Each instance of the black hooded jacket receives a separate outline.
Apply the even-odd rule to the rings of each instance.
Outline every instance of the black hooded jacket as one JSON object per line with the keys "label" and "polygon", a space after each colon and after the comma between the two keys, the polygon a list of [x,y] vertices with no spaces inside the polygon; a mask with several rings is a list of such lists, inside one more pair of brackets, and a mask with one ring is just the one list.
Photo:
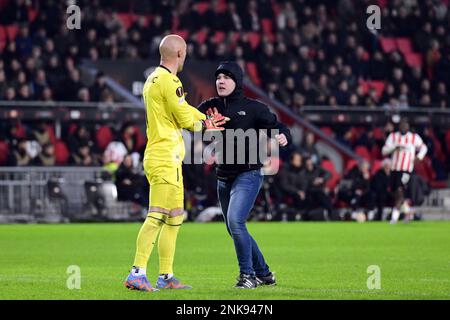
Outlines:
{"label": "black hooded jacket", "polygon": [[[198,108],[201,112],[205,113],[210,108],[216,107],[220,113],[231,119],[224,126],[225,129],[241,129],[245,131],[249,129],[256,129],[257,141],[259,141],[260,132],[259,129],[265,129],[270,137],[270,129],[277,129],[286,136],[289,145],[292,141],[291,135],[289,129],[283,124],[278,121],[276,115],[272,113],[266,105],[256,100],[245,97],[243,93],[243,74],[242,70],[238,64],[234,62],[223,62],[219,66],[215,73],[216,78],[218,74],[223,73],[231,77],[236,82],[236,88],[231,94],[225,97],[215,97],[201,103]],[[246,139],[245,150],[245,163],[237,164],[237,139],[231,139],[235,141],[227,141],[225,131],[222,132],[223,142],[223,163],[217,163],[216,171],[218,179],[223,180],[228,180],[233,179],[242,172],[259,169],[263,166],[258,156],[256,163],[248,154],[258,154],[258,143],[249,144],[249,139]],[[234,163],[232,164],[226,163],[226,146],[230,144],[234,144]]]}

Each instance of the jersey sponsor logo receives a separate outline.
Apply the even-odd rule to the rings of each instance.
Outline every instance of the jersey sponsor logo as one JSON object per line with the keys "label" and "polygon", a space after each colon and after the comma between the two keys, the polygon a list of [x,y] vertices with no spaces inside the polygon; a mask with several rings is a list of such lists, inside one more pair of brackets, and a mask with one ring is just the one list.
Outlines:
{"label": "jersey sponsor logo", "polygon": [[176,95],[181,98],[182,97],[184,96],[183,88],[181,86],[177,88],[176,91]]}
{"label": "jersey sponsor logo", "polygon": [[244,111],[240,111],[236,113],[240,114],[238,115],[245,116],[246,114],[246,112]]}

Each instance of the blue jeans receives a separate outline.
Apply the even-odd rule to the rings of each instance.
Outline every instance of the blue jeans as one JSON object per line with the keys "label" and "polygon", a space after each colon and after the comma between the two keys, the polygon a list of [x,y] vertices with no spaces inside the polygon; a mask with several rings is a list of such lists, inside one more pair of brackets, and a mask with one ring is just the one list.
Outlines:
{"label": "blue jeans", "polygon": [[221,207],[228,232],[232,236],[239,264],[240,272],[242,274],[261,276],[265,276],[269,274],[269,268],[264,259],[263,255],[259,249],[257,244],[248,231],[246,227],[246,222],[263,182],[263,176],[259,170],[253,170],[239,174],[234,181],[227,182],[218,180],[218,196]]}

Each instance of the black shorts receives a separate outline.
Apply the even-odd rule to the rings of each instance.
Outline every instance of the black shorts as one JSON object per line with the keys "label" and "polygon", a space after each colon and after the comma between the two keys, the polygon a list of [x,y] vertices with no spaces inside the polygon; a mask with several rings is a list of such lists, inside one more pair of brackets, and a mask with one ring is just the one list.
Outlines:
{"label": "black shorts", "polygon": [[405,190],[406,190],[411,176],[411,172],[401,171],[392,171],[391,174],[391,190],[394,191],[401,187]]}

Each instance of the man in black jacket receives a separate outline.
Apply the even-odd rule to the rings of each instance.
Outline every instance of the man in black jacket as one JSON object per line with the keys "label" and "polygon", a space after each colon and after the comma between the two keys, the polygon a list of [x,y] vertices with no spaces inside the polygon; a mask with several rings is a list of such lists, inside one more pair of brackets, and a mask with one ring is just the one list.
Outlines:
{"label": "man in black jacket", "polygon": [[290,163],[284,166],[280,173],[280,177],[279,182],[281,191],[290,196],[293,200],[293,204],[296,210],[303,210],[305,206],[305,202],[306,194],[305,192],[306,188],[305,180],[303,176],[303,172],[304,168],[302,155],[298,152],[294,152],[291,154]]}
{"label": "man in black jacket", "polygon": [[392,193],[390,188],[391,182],[390,178],[391,176],[391,160],[387,158],[382,161],[382,166],[376,173],[373,177],[371,181],[371,189],[374,196],[377,210],[375,220],[383,221],[383,210],[385,206],[390,206],[393,199]]}
{"label": "man in black jacket", "polygon": [[[236,288],[253,288],[259,285],[275,285],[275,279],[255,241],[248,232],[245,224],[263,182],[262,163],[258,156],[260,136],[260,129],[268,129],[268,136],[275,138],[282,147],[286,146],[291,140],[290,132],[288,128],[277,120],[276,115],[270,112],[269,108],[262,103],[244,96],[243,91],[243,71],[236,62],[223,62],[215,72],[217,97],[205,101],[199,106],[199,110],[210,115],[215,110],[231,120],[224,125],[225,131],[220,138],[224,150],[216,150],[217,164],[216,170],[218,181],[218,195],[227,229],[233,239],[240,269],[240,274]],[[245,139],[246,133],[253,135],[256,140]],[[240,142],[243,136],[245,140],[245,150]],[[271,134],[271,129],[278,129],[278,134]],[[234,156],[230,156],[230,151],[234,149]]]}
{"label": "man in black jacket", "polygon": [[349,204],[354,212],[361,209],[365,209],[367,211],[372,209],[374,205],[373,193],[371,192],[370,183],[371,185],[370,165],[367,160],[362,160],[358,165],[353,167],[347,174],[344,178],[344,181],[348,182],[348,188],[342,188],[339,193],[339,197],[343,200]]}
{"label": "man in black jacket", "polygon": [[[320,207],[326,209],[326,214],[325,219],[330,219],[334,220],[332,209],[332,202],[330,196],[325,193],[325,185],[327,181],[331,176],[330,172],[318,166],[314,165],[313,161],[311,157],[307,156],[305,159],[305,169],[303,172],[303,179],[306,186],[306,198],[307,208],[311,210]],[[312,218],[311,216],[308,218]]]}

